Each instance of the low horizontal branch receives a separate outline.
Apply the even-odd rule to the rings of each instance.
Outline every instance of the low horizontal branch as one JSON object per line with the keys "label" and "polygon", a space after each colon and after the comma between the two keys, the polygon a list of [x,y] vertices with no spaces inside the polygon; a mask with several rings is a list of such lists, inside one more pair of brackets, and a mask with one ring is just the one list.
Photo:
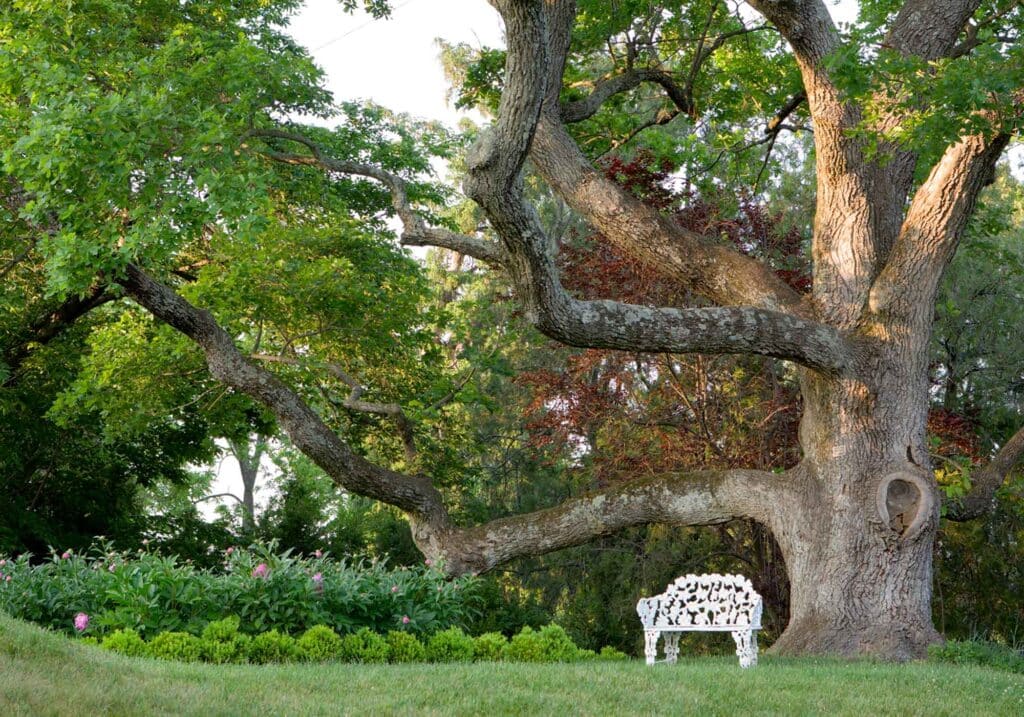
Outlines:
{"label": "low horizontal branch", "polygon": [[441,556],[452,573],[483,572],[521,556],[534,556],[581,544],[629,527],[654,523],[673,525],[712,525],[746,517],[771,526],[775,522],[776,506],[784,505],[792,483],[788,475],[752,470],[726,470],[666,474],[644,478],[570,499],[555,507],[527,514],[498,519],[482,525],[451,532]]}

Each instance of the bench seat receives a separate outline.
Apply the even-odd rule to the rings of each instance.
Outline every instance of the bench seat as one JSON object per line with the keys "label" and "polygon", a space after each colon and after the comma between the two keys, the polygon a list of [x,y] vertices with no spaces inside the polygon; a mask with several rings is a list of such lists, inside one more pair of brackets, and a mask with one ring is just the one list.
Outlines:
{"label": "bench seat", "polygon": [[666,662],[675,663],[678,657],[679,633],[692,631],[711,632],[730,632],[736,644],[736,653],[742,668],[756,666],[758,653],[756,631],[761,629],[762,598],[753,588],[749,580],[741,575],[689,574],[679,578],[669,585],[664,593],[648,598],[641,598],[636,607],[645,631],[645,654],[647,665],[656,663],[658,640],[664,635]]}

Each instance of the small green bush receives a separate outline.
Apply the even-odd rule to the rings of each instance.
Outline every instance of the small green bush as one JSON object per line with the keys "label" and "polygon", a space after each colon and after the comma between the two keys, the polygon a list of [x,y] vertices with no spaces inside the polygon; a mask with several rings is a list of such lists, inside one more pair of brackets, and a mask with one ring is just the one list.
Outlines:
{"label": "small green bush", "polygon": [[527,626],[514,636],[502,652],[503,659],[522,662],[574,662],[585,658],[586,654],[581,652],[562,627],[552,624],[543,627],[536,631]]}
{"label": "small green bush", "polygon": [[629,660],[629,655],[610,646],[604,646],[596,656],[596,659],[605,661]]}
{"label": "small green bush", "polygon": [[930,647],[928,651],[929,657],[932,661],[959,664],[974,664],[987,666],[1012,672],[1024,673],[1024,656],[1011,648],[996,643],[980,641],[949,641],[942,645],[935,645]]}
{"label": "small green bush", "polygon": [[240,634],[228,641],[218,641],[202,640],[202,657],[203,661],[215,664],[240,663],[247,661],[249,650],[249,646],[252,640],[248,635]]}
{"label": "small green bush", "polygon": [[579,648],[560,625],[551,624],[540,628],[539,634],[543,643],[546,661],[555,662],[572,662],[580,659]]}
{"label": "small green bush", "polygon": [[201,635],[202,639],[215,642],[225,642],[230,641],[238,634],[240,623],[240,619],[236,616],[232,615],[217,621],[210,622],[204,629]]}
{"label": "small green bush", "polygon": [[496,661],[501,659],[502,653],[508,642],[503,634],[496,632],[489,632],[480,635],[474,638],[474,659],[478,661]]}
{"label": "small green bush", "polygon": [[104,649],[116,652],[127,656],[136,657],[146,656],[148,653],[146,644],[135,630],[129,628],[116,631],[104,637],[99,645]]}
{"label": "small green bush", "polygon": [[294,660],[299,655],[295,639],[288,635],[279,633],[275,628],[253,638],[249,644],[247,652],[249,661],[259,664],[278,662],[288,662]]}
{"label": "small green bush", "polygon": [[147,651],[150,656],[159,659],[191,662],[200,660],[202,656],[202,641],[196,636],[183,632],[165,632],[156,636],[152,641],[147,644]]}
{"label": "small green bush", "polygon": [[427,659],[432,662],[455,662],[472,661],[474,656],[474,640],[457,627],[453,627],[446,630],[438,632],[430,637],[426,646]]}
{"label": "small green bush", "polygon": [[389,650],[389,660],[394,663],[418,662],[426,660],[426,650],[422,643],[411,633],[395,631],[389,631],[386,637]]}
{"label": "small green bush", "polygon": [[539,633],[528,626],[524,626],[520,632],[513,636],[502,652],[502,659],[519,662],[546,662],[544,654],[544,643]]}
{"label": "small green bush", "polygon": [[388,661],[388,643],[383,637],[367,628],[362,628],[355,633],[343,636],[339,657],[345,661],[369,663],[383,663]]}
{"label": "small green bush", "polygon": [[241,662],[246,660],[251,639],[249,636],[239,633],[240,619],[235,616],[229,616],[223,619],[209,623],[202,633],[202,657],[204,661],[217,664]]}
{"label": "small green bush", "polygon": [[321,662],[337,659],[341,653],[342,645],[342,639],[330,627],[319,625],[311,628],[298,638],[297,645],[300,654],[307,661]]}

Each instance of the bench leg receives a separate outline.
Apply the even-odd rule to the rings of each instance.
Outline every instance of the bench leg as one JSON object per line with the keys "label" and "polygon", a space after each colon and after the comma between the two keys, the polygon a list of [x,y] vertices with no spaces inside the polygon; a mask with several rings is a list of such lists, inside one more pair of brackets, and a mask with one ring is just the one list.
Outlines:
{"label": "bench leg", "polygon": [[667,632],[664,637],[666,658],[666,662],[670,664],[676,664],[679,653],[679,649],[678,645],[680,637],[679,632]]}
{"label": "bench leg", "polygon": [[756,666],[757,660],[758,650],[755,631],[746,630],[731,633],[736,644],[736,653],[739,659],[739,663],[742,668],[746,668]]}
{"label": "bench leg", "polygon": [[647,629],[645,632],[645,650],[646,664],[653,665],[655,662],[657,651],[657,643],[660,635],[660,631],[655,629]]}

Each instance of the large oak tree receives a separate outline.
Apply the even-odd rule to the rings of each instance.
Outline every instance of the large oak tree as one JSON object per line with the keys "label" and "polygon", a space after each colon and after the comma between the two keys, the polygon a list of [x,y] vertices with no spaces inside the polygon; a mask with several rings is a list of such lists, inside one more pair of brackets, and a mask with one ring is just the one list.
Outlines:
{"label": "large oak tree", "polygon": [[[627,92],[664,91],[668,108],[643,125],[660,126],[702,116],[701,73],[719,49],[751,29],[711,23],[715,13],[735,18],[714,2],[702,34],[672,32],[688,4],[590,3],[579,14],[573,0],[493,0],[505,22],[508,44],[494,120],[469,153],[464,193],[480,206],[491,231],[463,235],[430,220],[412,170],[377,162],[369,151],[344,153],[317,133],[280,120],[282,110],[317,106],[318,96],[302,88],[307,76],[282,70],[281,55],[296,51],[264,28],[294,3],[152,3],[162,14],[142,43],[163,53],[182,35],[159,36],[176,12],[215,37],[214,24],[232,18],[254,38],[247,44],[225,37],[220,58],[237,73],[223,87],[184,98],[173,121],[154,106],[147,141],[102,161],[126,166],[104,199],[97,195],[87,168],[38,170],[33,162],[57,100],[33,113],[23,111],[45,93],[28,79],[6,83],[6,171],[32,202],[20,217],[52,235],[46,248],[66,291],[80,292],[112,277],[129,297],[200,346],[213,377],[266,405],[293,442],[344,488],[405,510],[420,550],[455,573],[489,570],[519,556],[545,553],[639,524],[701,525],[746,518],[766,525],[782,549],[791,584],[791,621],[773,649],[785,653],[870,654],[899,660],[919,655],[939,637],[931,621],[932,548],[942,505],[925,442],[929,397],[928,351],[937,287],[979,196],[1019,124],[1020,64],[1017,3],[945,0],[868,3],[858,32],[840,33],[822,0],[751,0],[749,4],[785,42],[765,60],[799,74],[803,89],[757,116],[775,137],[802,103],[813,134],[817,185],[812,243],[813,279],[809,293],[798,293],[764,263],[683,227],[626,193],[593,166],[569,131]],[[456,525],[430,476],[376,465],[354,451],[294,387],[270,370],[304,355],[253,356],[208,311],[186,300],[169,279],[168,258],[190,229],[246,231],[237,199],[268,188],[258,178],[261,165],[319,169],[329,184],[365,177],[385,188],[404,227],[402,243],[446,247],[506,271],[531,322],[547,336],[573,346],[647,352],[756,354],[790,362],[799,374],[803,400],[800,464],[782,473],[740,469],[655,475],[570,499],[558,507],[472,526]],[[562,286],[548,236],[524,193],[523,172],[527,162],[566,203],[618,250],[655,267],[702,301],[699,305],[658,307],[577,298]],[[612,11],[638,13],[622,29],[625,51],[588,84],[578,80],[587,65],[571,54],[587,33],[572,31]],[[962,519],[980,518],[1024,448],[1024,431],[1007,440],[948,515]],[[137,76],[88,75],[90,118],[121,112],[118,82],[160,80],[152,62]],[[688,49],[685,66],[662,59],[656,49],[669,39]],[[174,103],[189,85],[178,80],[148,88]],[[405,426],[400,406],[374,406]],[[229,185],[234,203],[218,202],[220,184]],[[73,107],[56,127],[79,126]]]}

